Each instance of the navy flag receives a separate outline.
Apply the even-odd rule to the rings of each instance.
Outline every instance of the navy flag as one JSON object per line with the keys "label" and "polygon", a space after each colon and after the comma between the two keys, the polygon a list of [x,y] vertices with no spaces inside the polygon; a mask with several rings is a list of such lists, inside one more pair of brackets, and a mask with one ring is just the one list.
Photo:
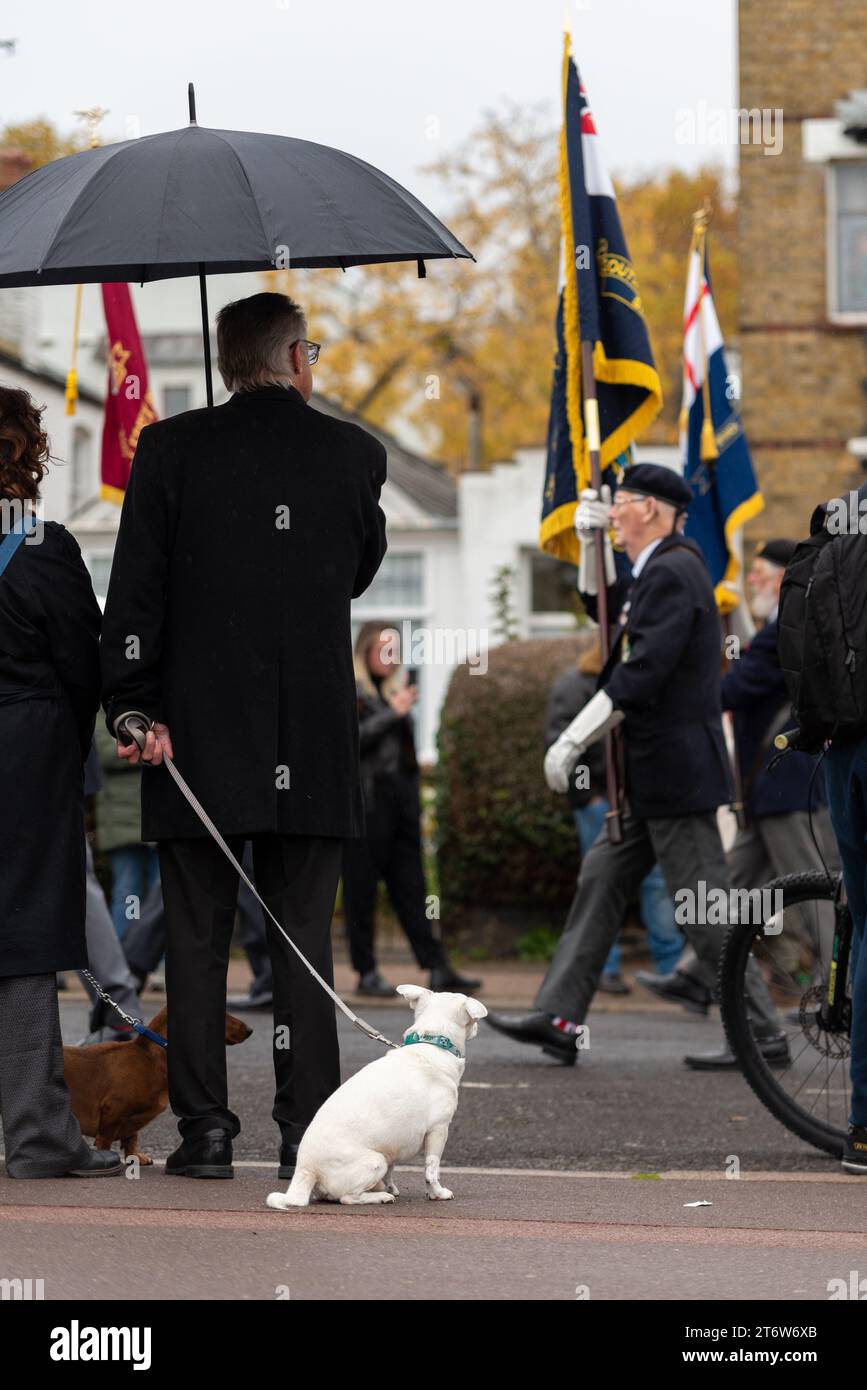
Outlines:
{"label": "navy flag", "polygon": [[579,543],[573,526],[578,493],[590,485],[590,465],[582,415],[581,339],[592,341],[601,431],[600,461],[604,481],[615,482],[622,477],[621,457],[662,408],[662,390],[654,363],[637,280],[619,219],[613,186],[602,163],[594,122],[566,34],[563,65],[564,117],[560,141],[561,261],[556,329],[557,343],[547,444],[547,462],[540,531],[540,548],[559,558],[579,562]]}
{"label": "navy flag", "polygon": [[725,614],[738,605],[737,583],[740,566],[735,547],[735,532],[763,509],[763,499],[755,477],[743,427],[733,401],[736,393],[726,367],[722,335],[710,287],[706,239],[706,213],[699,213],[694,220],[694,232],[689,261],[684,314],[683,400],[680,421],[680,442],[684,474],[695,492],[684,531],[700,546],[712,576],[719,610]]}

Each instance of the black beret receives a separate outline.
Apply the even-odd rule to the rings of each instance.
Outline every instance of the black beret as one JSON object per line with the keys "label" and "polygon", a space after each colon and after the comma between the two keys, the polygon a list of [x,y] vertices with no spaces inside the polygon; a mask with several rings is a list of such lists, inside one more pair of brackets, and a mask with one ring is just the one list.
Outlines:
{"label": "black beret", "polygon": [[626,469],[620,487],[627,491],[649,496],[673,506],[680,512],[686,511],[693,499],[693,493],[690,484],[671,467],[650,463],[640,463]]}
{"label": "black beret", "polygon": [[756,558],[764,559],[783,568],[787,566],[793,555],[797,545],[795,541],[783,538],[778,538],[764,542],[757,551]]}

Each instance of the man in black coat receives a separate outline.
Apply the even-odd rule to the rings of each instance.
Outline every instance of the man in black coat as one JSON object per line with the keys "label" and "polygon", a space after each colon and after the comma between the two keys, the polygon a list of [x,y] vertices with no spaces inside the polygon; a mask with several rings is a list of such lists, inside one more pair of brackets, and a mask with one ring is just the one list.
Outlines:
{"label": "man in black coat", "polygon": [[[626,809],[622,843],[614,846],[602,832],[584,862],[567,922],[531,1013],[513,1020],[488,1013],[491,1024],[516,1040],[535,1044],[565,1064],[576,1061],[576,1046],[607,955],[628,901],[657,859],[673,900],[687,910],[677,917],[702,964],[715,971],[724,939],[724,927],[710,920],[705,905],[721,892],[728,901],[729,879],[716,821],[716,807],[729,799],[729,769],[721,725],[719,620],[711,580],[698,547],[678,532],[691,498],[690,486],[671,469],[651,464],[633,465],[617,492],[609,517],[632,564],[632,579],[609,660],[600,675],[598,692],[546,754],[545,773],[551,789],[565,793],[584,750],[622,722],[624,732]],[[758,1033],[768,1049],[784,1047],[774,1008],[755,969],[750,977],[750,1002]],[[695,987],[683,976],[684,994]]]}
{"label": "man in black coat", "polygon": [[[385,523],[378,501],[387,470],[384,447],[361,428],[309,407],[318,345],[309,342],[302,310],[284,295],[263,293],[225,307],[218,317],[219,368],[232,398],[221,407],[190,412],[147,427],[140,436],[123,509],[103,625],[103,698],[110,730],[125,712],[140,711],[154,722],[143,752],[142,839],[158,841],[166,911],[170,1101],[184,1142],[167,1162],[167,1171],[192,1176],[231,1176],[231,1140],[240,1124],[228,1106],[224,1036],[226,974],[239,878],[159,762],[170,755],[239,859],[244,841],[251,839],[257,887],[272,911],[324,979],[332,980],[330,922],[340,870],[343,839],[362,833],[355,686],[351,652],[350,601],[368,588],[386,552]],[[334,1005],[269,923],[274,990],[275,1119],[281,1129],[281,1176],[291,1176],[298,1142],[316,1110],[340,1082]],[[138,749],[119,744],[119,754],[138,760]]]}
{"label": "man in black coat", "polygon": [[[794,541],[781,538],[767,541],[758,552],[747,575],[753,615],[764,624],[722,677],[722,708],[732,712],[735,744],[741,774],[744,820],[726,857],[733,886],[753,890],[780,876],[812,870],[824,871],[823,861],[812,837],[811,813],[826,861],[835,871],[840,865],[826,804],[824,777],[814,758],[800,751],[791,752],[769,771],[774,736],[792,725],[791,703],[778,657],[778,613],[780,589],[785,569],[797,545]],[[781,970],[793,976],[801,963],[801,936],[814,949],[816,924],[793,909],[787,912],[782,934],[768,937],[768,946]],[[675,974],[668,977],[639,972],[636,979],[660,997],[669,998],[672,987],[676,997],[684,975],[704,988],[709,1003],[716,981],[707,977],[693,951],[686,951]],[[695,1070],[735,1069],[740,1065],[729,1047],[720,1050],[688,1055],[684,1061]],[[829,955],[835,916],[829,903],[827,913],[821,909],[817,926],[824,939],[824,954]]]}

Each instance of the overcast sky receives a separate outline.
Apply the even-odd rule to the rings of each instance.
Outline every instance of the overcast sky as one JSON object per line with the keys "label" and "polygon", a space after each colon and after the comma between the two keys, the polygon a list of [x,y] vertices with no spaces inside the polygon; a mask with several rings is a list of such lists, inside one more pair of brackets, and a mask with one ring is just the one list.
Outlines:
{"label": "overcast sky", "polygon": [[[0,39],[17,39],[15,57],[0,56],[0,125],[47,115],[62,131],[74,128],[74,109],[98,105],[110,109],[103,127],[105,138],[123,138],[187,124],[186,82],[196,82],[199,124],[293,135],[342,147],[390,173],[447,218],[436,184],[418,169],[468,137],[485,111],[507,96],[521,103],[547,103],[552,125],[559,122],[560,60],[564,14],[570,17],[575,53],[591,100],[606,162],[613,173],[649,172],[675,165],[689,170],[710,159],[735,164],[735,148],[683,142],[678,137],[678,112],[729,109],[736,104],[736,0],[442,0],[424,5],[405,0],[251,0],[5,0],[0,11]],[[154,308],[166,327],[164,295],[150,293]],[[66,316],[67,294],[51,295]],[[431,116],[438,120],[439,135],[430,139]]]}

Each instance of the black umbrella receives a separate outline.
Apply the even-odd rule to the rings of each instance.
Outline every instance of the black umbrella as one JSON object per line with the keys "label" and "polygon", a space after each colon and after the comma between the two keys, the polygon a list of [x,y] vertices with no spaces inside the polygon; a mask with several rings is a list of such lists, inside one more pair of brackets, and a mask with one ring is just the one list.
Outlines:
{"label": "black umbrella", "polygon": [[57,160],[30,173],[0,196],[0,286],[145,281],[196,275],[200,278],[208,403],[213,403],[205,274],[253,271],[287,267],[338,267],[415,260],[423,276],[425,260],[473,256],[421,202],[390,177],[359,158],[333,148],[289,137],[203,128],[196,124],[193,84],[189,84],[190,122],[187,128],[94,148]]}

